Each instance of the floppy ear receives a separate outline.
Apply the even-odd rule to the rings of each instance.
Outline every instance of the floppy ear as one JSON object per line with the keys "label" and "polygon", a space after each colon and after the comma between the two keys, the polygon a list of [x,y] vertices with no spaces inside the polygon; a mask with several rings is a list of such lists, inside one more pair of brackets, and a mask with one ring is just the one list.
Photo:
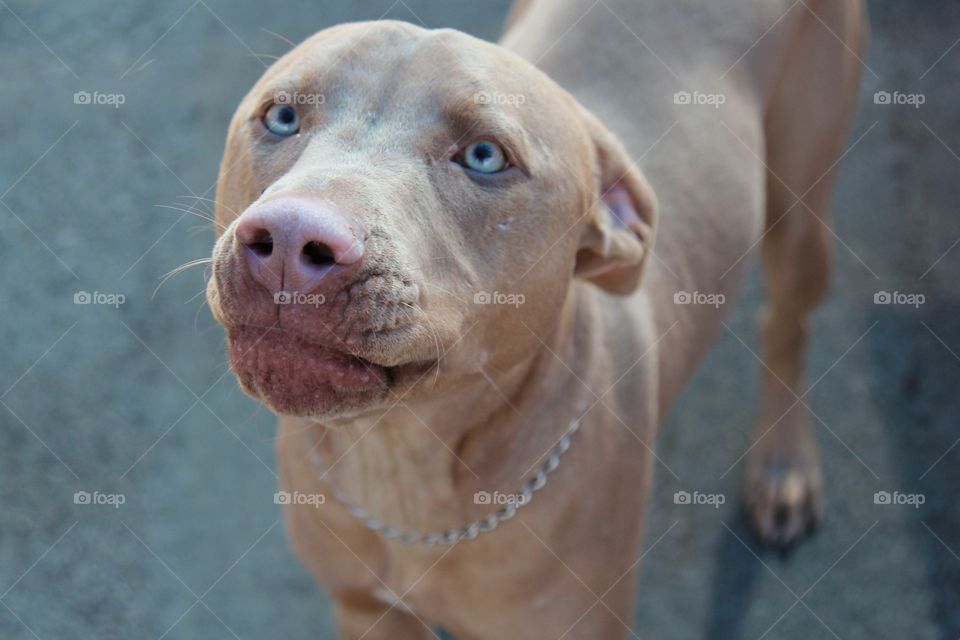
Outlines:
{"label": "floppy ear", "polygon": [[596,188],[581,238],[576,260],[575,275],[590,281],[608,292],[624,295],[633,292],[639,284],[653,241],[657,213],[654,193],[647,181],[628,156],[618,140],[594,115],[583,109],[584,116],[594,149],[595,177]]}

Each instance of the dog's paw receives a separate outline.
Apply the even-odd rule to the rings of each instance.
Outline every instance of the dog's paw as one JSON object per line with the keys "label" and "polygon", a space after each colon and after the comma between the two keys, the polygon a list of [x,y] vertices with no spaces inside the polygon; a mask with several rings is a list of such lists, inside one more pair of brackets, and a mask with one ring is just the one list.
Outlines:
{"label": "dog's paw", "polygon": [[824,488],[822,472],[815,443],[804,447],[793,447],[783,450],[774,441],[760,444],[751,452],[747,469],[745,492],[745,510],[751,526],[763,544],[781,549],[787,549],[813,531],[822,521],[824,506]]}

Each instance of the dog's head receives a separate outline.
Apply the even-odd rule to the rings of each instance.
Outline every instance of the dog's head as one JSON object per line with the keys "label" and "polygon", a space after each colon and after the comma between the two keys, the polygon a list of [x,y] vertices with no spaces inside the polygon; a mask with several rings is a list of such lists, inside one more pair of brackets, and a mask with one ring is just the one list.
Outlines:
{"label": "dog's head", "polygon": [[653,236],[655,204],[651,189],[613,136],[571,96],[532,65],[500,47],[451,30],[429,31],[396,21],[342,25],[317,34],[275,63],[243,100],[231,123],[218,186],[216,213],[219,233],[207,298],[215,316],[228,329],[231,363],[245,390],[279,413],[324,418],[354,414],[390,404],[407,394],[435,393],[477,374],[485,366],[502,372],[536,352],[555,328],[572,283],[579,279],[621,295],[637,287]]}

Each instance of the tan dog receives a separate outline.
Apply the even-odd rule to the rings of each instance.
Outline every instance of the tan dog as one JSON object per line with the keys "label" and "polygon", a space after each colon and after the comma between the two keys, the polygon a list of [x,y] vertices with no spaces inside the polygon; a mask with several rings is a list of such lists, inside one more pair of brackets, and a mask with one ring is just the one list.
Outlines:
{"label": "tan dog", "polygon": [[451,30],[430,31],[399,22],[348,24],[320,32],[273,65],[242,102],[231,124],[217,195],[218,240],[208,298],[215,315],[228,329],[231,361],[244,389],[281,415],[278,449],[288,530],[298,555],[332,596],[343,638],[431,638],[428,625],[440,624],[461,640],[513,638],[619,638],[627,636],[657,425],[722,328],[721,321],[741,285],[742,258],[760,241],[771,301],[764,322],[763,407],[746,471],[748,512],[761,538],[779,546],[797,540],[821,517],[822,485],[817,449],[798,395],[804,393],[803,356],[809,314],[827,288],[830,249],[825,207],[855,98],[865,17],[859,0],[604,0],[526,0],[515,7],[500,47]]}

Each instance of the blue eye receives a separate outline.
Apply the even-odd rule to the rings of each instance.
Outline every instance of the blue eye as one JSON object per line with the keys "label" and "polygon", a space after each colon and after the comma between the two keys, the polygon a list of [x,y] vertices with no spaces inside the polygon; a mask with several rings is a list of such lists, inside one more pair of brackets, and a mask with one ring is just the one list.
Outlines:
{"label": "blue eye", "polygon": [[270,132],[278,136],[289,136],[299,132],[299,117],[295,109],[291,105],[277,104],[273,104],[266,113],[263,119],[264,124]]}
{"label": "blue eye", "polygon": [[461,164],[474,171],[485,174],[493,174],[498,173],[506,169],[508,165],[506,154],[498,144],[488,140],[480,140],[469,145],[463,150]]}

